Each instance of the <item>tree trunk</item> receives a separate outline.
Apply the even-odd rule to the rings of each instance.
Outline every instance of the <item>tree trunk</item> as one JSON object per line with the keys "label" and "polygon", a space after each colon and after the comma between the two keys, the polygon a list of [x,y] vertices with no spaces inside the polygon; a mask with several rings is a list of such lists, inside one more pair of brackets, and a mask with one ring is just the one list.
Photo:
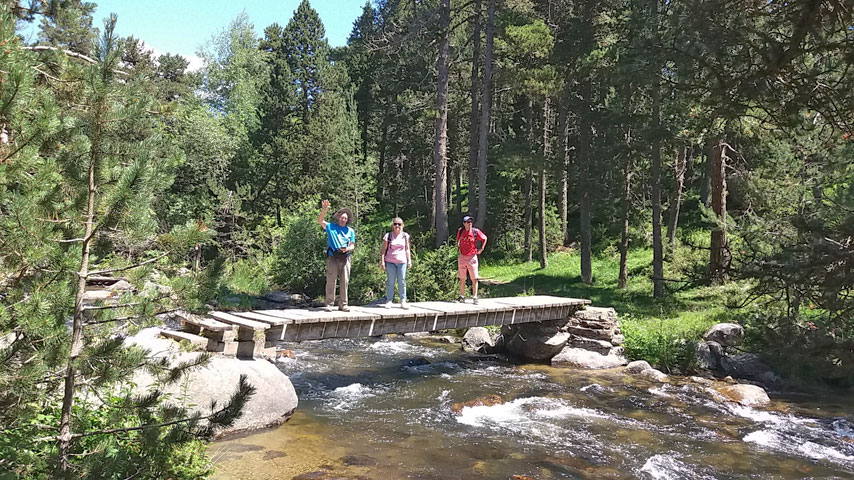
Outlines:
{"label": "tree trunk", "polygon": [[[547,191],[546,174],[546,165],[540,167],[539,180],[539,203],[538,207],[540,223],[539,224],[539,235],[540,247],[539,251],[541,268],[547,268],[547,256],[546,223],[546,195]],[[547,164],[552,160],[551,135],[551,99],[546,95],[543,106],[543,154],[544,160]]]}
{"label": "tree trunk", "polygon": [[[659,64],[653,60],[652,71],[652,137],[651,178],[652,227],[653,243],[653,297],[658,298],[664,294],[663,286],[663,253],[661,221],[661,164],[660,99]],[[651,22],[655,31],[653,38],[653,43],[658,44],[657,30],[658,26],[658,0],[651,0],[652,20]]]}
{"label": "tree trunk", "polygon": [[437,115],[435,131],[434,156],[435,173],[434,182],[434,193],[433,197],[435,208],[434,214],[436,234],[436,247],[440,246],[448,241],[447,200],[447,131],[448,109],[450,30],[450,0],[441,0],[440,19],[440,27],[442,31],[437,62],[438,79],[437,92]]}
{"label": "tree trunk", "polygon": [[702,170],[700,182],[700,201],[707,209],[710,205],[710,200],[711,182],[715,152],[716,139],[710,138],[706,140],[705,156],[706,158],[704,166]]}
{"label": "tree trunk", "polygon": [[495,32],[495,0],[488,0],[488,8],[485,45],[485,57],[483,73],[483,87],[481,91],[482,104],[479,131],[478,168],[478,203],[476,225],[479,229],[483,229],[486,222],[487,210],[486,204],[487,184],[487,166],[488,144],[492,90],[493,45]]}
{"label": "tree trunk", "polygon": [[587,78],[581,82],[580,91],[582,104],[579,117],[579,139],[577,147],[576,159],[578,178],[580,225],[579,231],[581,238],[581,281],[586,284],[592,284],[592,238],[591,215],[589,156],[591,145],[592,128],[590,114],[590,106],[592,91],[591,80]]}
{"label": "tree trunk", "polygon": [[86,288],[86,282],[89,271],[90,248],[93,240],[95,221],[95,203],[96,189],[95,174],[96,166],[100,159],[101,120],[104,112],[98,111],[95,116],[93,125],[92,144],[89,157],[88,182],[88,192],[85,229],[82,244],[82,253],[78,274],[76,298],[73,318],[71,343],[64,381],[64,386],[59,435],[58,450],[60,465],[60,470],[63,477],[70,478],[74,475],[70,470],[70,458],[72,439],[71,424],[71,413],[74,401],[76,377],[76,361],[82,351],[83,345],[83,331],[84,309],[83,300]]}
{"label": "tree trunk", "polygon": [[558,202],[558,209],[561,225],[562,242],[563,246],[568,246],[569,242],[569,236],[567,220],[568,214],[568,174],[567,170],[568,166],[567,137],[568,110],[564,101],[562,101],[558,108],[557,129],[557,149],[556,153],[557,157],[558,175],[559,186],[560,190]]}
{"label": "tree trunk", "polygon": [[676,154],[674,167],[675,183],[673,194],[669,206],[669,215],[667,233],[668,231],[668,240],[669,248],[671,252],[675,249],[675,240],[681,203],[686,171],[689,145],[683,145],[677,150]]}
{"label": "tree trunk", "polygon": [[541,168],[539,176],[540,177],[539,186],[540,195],[539,196],[539,237],[540,247],[539,251],[541,268],[545,269],[548,265],[547,252],[546,225],[546,204],[547,180],[545,168]]}
{"label": "tree trunk", "polygon": [[633,162],[632,153],[630,149],[632,134],[631,127],[627,127],[625,136],[627,149],[623,168],[624,186],[622,201],[622,218],[621,233],[620,256],[618,283],[618,288],[622,289],[627,287],[627,266],[628,246],[629,214],[631,207],[631,181],[633,174]]}
{"label": "tree trunk", "polygon": [[456,199],[456,214],[457,218],[462,218],[462,181],[463,169],[461,165],[456,170],[454,175],[455,179]]}
{"label": "tree trunk", "polygon": [[480,86],[479,72],[481,40],[481,0],[475,0],[474,8],[472,46],[473,46],[470,94],[471,98],[469,153],[468,180],[468,213],[477,219],[477,197],[479,138]]}
{"label": "tree trunk", "polygon": [[385,115],[383,115],[382,129],[379,150],[379,158],[377,176],[377,192],[378,202],[382,203],[387,197],[389,185],[388,177],[385,173],[388,145],[388,131],[390,127],[388,107],[386,108]]}
{"label": "tree trunk", "polygon": [[525,197],[524,216],[524,235],[523,258],[526,263],[532,261],[532,192],[533,188],[532,183],[532,177],[531,170],[527,168],[524,180],[524,193]]}
{"label": "tree trunk", "polygon": [[717,218],[718,224],[711,230],[710,249],[710,275],[712,283],[718,285],[725,283],[728,278],[729,255],[726,237],[726,179],[725,175],[726,163],[726,143],[721,139],[714,141],[714,146],[710,160],[712,165],[711,178],[711,207]]}

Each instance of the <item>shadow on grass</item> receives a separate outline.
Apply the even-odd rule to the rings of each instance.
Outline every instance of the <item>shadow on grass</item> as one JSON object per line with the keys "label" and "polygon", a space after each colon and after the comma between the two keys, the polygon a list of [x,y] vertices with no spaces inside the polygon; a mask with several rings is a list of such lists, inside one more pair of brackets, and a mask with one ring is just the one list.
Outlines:
{"label": "shadow on grass", "polygon": [[620,313],[629,313],[642,317],[660,317],[689,309],[695,302],[669,295],[662,299],[654,300],[649,292],[627,289],[619,289],[614,286],[598,284],[588,285],[582,282],[580,276],[559,277],[542,273],[537,273],[518,277],[507,283],[483,285],[485,296],[499,297],[504,296],[517,296],[523,294],[552,295],[565,297],[589,299],[594,306],[615,308]]}

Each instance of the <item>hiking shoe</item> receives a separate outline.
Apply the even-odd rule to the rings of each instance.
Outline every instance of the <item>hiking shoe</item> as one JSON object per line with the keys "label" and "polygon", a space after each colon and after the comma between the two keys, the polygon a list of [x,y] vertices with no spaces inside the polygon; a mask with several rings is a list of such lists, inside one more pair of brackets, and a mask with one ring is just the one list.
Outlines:
{"label": "hiking shoe", "polygon": [[400,307],[405,310],[410,308],[406,300],[401,300]]}
{"label": "hiking shoe", "polygon": [[472,297],[472,303],[476,305],[478,304],[478,297],[474,296],[476,297]]}
{"label": "hiking shoe", "polygon": [[349,306],[345,305],[339,307],[339,311],[344,312],[349,312],[350,310]]}
{"label": "hiking shoe", "polygon": [[383,308],[389,309],[393,306],[391,301],[387,301],[383,305],[382,304]]}
{"label": "hiking shoe", "polygon": [[323,311],[330,312],[334,311],[334,306],[332,305],[326,305],[322,307],[322,309]]}
{"label": "hiking shoe", "polygon": [[456,300],[457,303],[464,303],[465,301],[465,297],[463,296],[459,296]]}

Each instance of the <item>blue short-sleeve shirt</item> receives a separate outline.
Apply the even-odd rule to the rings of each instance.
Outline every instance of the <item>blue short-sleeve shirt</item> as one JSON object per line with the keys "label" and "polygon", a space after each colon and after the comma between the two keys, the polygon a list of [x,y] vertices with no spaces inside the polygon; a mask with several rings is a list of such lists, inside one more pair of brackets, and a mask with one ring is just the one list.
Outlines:
{"label": "blue short-sleeve shirt", "polygon": [[347,246],[350,242],[355,243],[355,230],[348,226],[340,227],[337,223],[329,222],[326,228],[328,248],[333,251],[337,251],[342,248]]}

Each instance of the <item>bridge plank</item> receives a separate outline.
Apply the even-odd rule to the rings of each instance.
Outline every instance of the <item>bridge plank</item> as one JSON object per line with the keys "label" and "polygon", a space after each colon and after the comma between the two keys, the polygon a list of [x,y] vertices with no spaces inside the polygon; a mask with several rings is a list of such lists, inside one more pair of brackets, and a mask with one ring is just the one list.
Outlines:
{"label": "bridge plank", "polygon": [[569,298],[541,295],[535,295],[533,296],[509,297],[489,299],[501,304],[510,305],[519,308],[537,308],[547,306],[578,306],[590,304],[590,300]]}
{"label": "bridge plank", "polygon": [[182,322],[191,324],[213,332],[224,332],[233,330],[235,326],[218,321],[214,319],[179,311],[174,314],[180,318]]}
{"label": "bridge plank", "polygon": [[409,309],[402,309],[398,307],[387,308],[376,305],[371,305],[351,307],[351,310],[370,314],[377,315],[384,319],[423,317],[432,317],[438,314],[445,313],[432,309],[422,308],[420,303],[411,303]]}
{"label": "bridge plank", "polygon": [[267,332],[283,340],[297,341],[338,337],[354,338],[389,333],[401,333],[438,330],[488,325],[500,325],[560,319],[590,303],[588,300],[540,295],[536,296],[480,299],[480,304],[433,301],[410,303],[410,309],[393,308],[387,309],[379,305],[351,306],[349,312],[329,311],[319,308],[288,308],[236,313],[232,311],[231,316],[240,316],[245,321],[259,320],[266,323],[279,322],[276,327]]}
{"label": "bridge plank", "polygon": [[250,312],[229,312],[232,314],[239,317],[251,320],[258,321],[269,324],[273,326],[279,326],[292,322],[286,319],[278,317],[268,315],[257,312],[252,311]]}
{"label": "bridge plank", "polygon": [[270,324],[242,318],[229,313],[215,311],[208,314],[213,318],[222,322],[227,323],[254,330],[266,330],[270,328]]}

